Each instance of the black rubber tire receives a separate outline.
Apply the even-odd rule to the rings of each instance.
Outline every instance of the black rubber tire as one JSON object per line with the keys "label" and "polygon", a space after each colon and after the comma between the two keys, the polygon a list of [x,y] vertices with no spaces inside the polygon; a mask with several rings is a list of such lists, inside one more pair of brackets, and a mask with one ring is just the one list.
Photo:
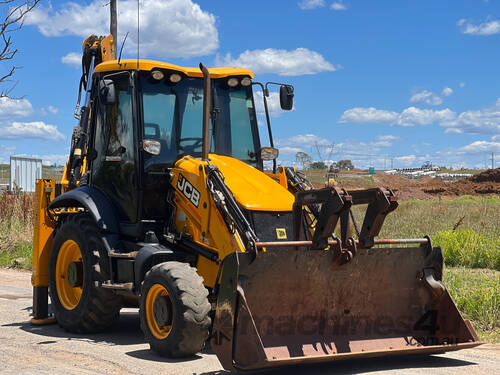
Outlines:
{"label": "black rubber tire", "polygon": [[[98,286],[103,282],[109,279],[109,258],[99,235],[99,231],[92,217],[84,214],[76,214],[67,216],[56,230],[49,262],[49,288],[53,311],[58,324],[67,331],[77,333],[90,333],[103,331],[117,320],[121,306],[121,297],[110,291]],[[78,245],[82,254],[84,281],[81,298],[77,306],[72,310],[67,310],[61,303],[57,292],[55,274],[57,258],[62,244],[69,239],[75,241]]]}
{"label": "black rubber tire", "polygon": [[[141,328],[151,349],[158,354],[165,357],[175,358],[192,356],[203,349],[205,342],[208,338],[211,321],[209,314],[211,310],[211,306],[208,300],[208,292],[203,283],[203,278],[189,264],[173,261],[157,264],[146,273],[141,289],[140,302],[140,316]],[[146,298],[150,288],[155,284],[161,284],[168,292],[174,310],[171,333],[165,338],[160,340],[151,333],[147,322],[146,311]]]}

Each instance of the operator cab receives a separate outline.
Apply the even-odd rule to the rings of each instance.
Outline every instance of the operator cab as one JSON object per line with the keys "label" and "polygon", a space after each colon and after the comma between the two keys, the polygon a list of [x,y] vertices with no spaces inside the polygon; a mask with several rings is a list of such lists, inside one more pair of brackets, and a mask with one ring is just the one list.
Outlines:
{"label": "operator cab", "polygon": [[[178,160],[186,156],[201,157],[203,141],[203,76],[198,68],[185,68],[161,62],[141,60],[137,71],[137,60],[114,60],[101,63],[95,68],[89,144],[87,158],[89,164],[89,184],[99,189],[108,195],[119,210],[122,222],[135,223],[143,221],[165,221],[168,208],[166,196],[169,186],[170,170]],[[211,93],[209,143],[209,152],[241,160],[261,170],[266,153],[262,152],[252,89],[252,72],[246,69],[226,68],[210,68],[211,82]],[[130,226],[132,234],[143,231],[134,224]],[[291,109],[291,102],[283,104],[282,98],[282,108]]]}

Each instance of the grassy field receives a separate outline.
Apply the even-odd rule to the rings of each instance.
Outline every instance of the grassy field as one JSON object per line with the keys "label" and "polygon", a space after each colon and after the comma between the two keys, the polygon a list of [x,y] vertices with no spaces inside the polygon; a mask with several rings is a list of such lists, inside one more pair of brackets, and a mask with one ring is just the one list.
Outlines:
{"label": "grassy field", "polygon": [[446,267],[443,274],[443,280],[449,292],[463,316],[471,321],[480,339],[486,342],[500,342],[500,272],[486,269],[477,269]]}
{"label": "grassy field", "polygon": [[[482,340],[500,343],[500,197],[481,198],[464,196],[456,199],[412,201],[402,201],[398,209],[387,217],[380,238],[412,238],[430,235],[434,244],[442,247],[445,258],[444,282],[465,318],[470,319],[477,330]],[[29,194],[23,194],[19,196],[3,194],[0,198],[0,266],[12,266],[31,269],[31,245],[33,229],[33,197]],[[356,205],[354,212],[356,218],[361,226],[363,208]]]}

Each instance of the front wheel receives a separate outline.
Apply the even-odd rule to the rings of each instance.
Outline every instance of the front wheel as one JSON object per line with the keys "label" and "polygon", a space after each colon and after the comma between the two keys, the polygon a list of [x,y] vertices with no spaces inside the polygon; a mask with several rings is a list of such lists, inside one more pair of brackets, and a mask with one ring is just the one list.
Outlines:
{"label": "front wheel", "polygon": [[155,265],[151,270],[147,272],[141,289],[140,304],[140,316],[141,328],[152,350],[165,357],[184,357],[191,356],[200,351],[208,337],[211,321],[209,314],[211,307],[207,297],[208,293],[203,284],[203,279],[197,274],[196,270],[185,263],[171,261]]}
{"label": "front wheel", "polygon": [[93,219],[87,215],[74,214],[66,217],[56,231],[51,252],[49,264],[49,281],[51,300],[55,316],[59,325],[68,331],[77,333],[96,332],[102,331],[113,323],[118,317],[121,306],[121,298],[109,290],[103,289],[99,285],[108,279],[109,261],[107,253],[100,238],[98,229]]}

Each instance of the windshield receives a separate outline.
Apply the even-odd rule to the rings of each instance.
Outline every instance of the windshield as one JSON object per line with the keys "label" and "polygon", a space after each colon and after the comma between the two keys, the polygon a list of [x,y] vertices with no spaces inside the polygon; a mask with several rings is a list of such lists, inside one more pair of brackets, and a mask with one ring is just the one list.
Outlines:
{"label": "windshield", "polygon": [[[179,83],[169,85],[166,80],[158,81],[151,80],[149,74],[141,75],[142,101],[144,123],[143,138],[158,140],[161,145],[160,155],[155,156],[145,153],[145,170],[149,171],[170,166],[183,155],[201,156],[202,146],[203,83],[202,78],[184,78]],[[212,80],[212,104],[210,130],[210,152],[233,157],[256,166],[258,162],[257,157],[257,151],[260,147],[258,132],[251,86],[245,87],[239,85],[233,88],[229,87],[225,83],[227,79]]]}

